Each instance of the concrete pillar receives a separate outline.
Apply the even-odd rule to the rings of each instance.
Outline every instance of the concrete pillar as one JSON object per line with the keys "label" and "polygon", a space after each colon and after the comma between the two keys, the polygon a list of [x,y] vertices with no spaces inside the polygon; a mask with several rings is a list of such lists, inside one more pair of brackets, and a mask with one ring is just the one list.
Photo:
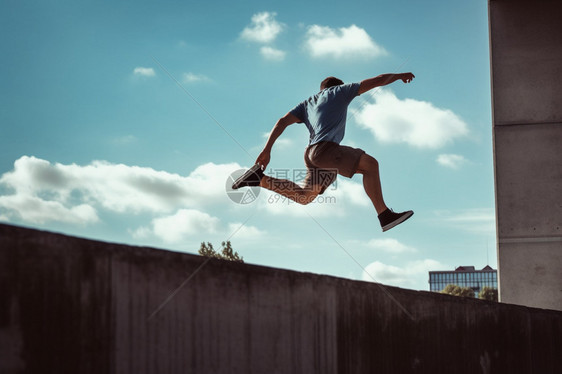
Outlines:
{"label": "concrete pillar", "polygon": [[504,302],[551,309],[562,310],[562,1],[489,0],[490,47],[491,61],[495,183],[498,247],[498,261],[500,300]]}

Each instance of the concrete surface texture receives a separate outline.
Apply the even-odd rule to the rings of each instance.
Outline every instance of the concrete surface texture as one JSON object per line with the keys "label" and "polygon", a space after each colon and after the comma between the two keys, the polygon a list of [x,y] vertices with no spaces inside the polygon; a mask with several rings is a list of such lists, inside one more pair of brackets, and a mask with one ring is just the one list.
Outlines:
{"label": "concrete surface texture", "polygon": [[560,373],[559,356],[562,349],[562,312],[545,310],[384,286],[377,284],[210,259],[198,256],[147,248],[104,243],[0,224],[0,373],[307,373]]}
{"label": "concrete surface texture", "polygon": [[489,0],[494,150],[498,247],[499,290],[501,301],[544,308],[562,310],[562,25],[562,1],[537,1]]}

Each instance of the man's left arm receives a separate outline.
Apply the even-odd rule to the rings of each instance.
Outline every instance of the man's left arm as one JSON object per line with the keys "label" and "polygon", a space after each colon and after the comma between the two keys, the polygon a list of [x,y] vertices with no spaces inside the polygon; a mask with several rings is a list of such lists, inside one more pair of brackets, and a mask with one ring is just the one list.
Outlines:
{"label": "man's left arm", "polygon": [[301,120],[290,112],[284,116],[279,119],[274,126],[262,151],[256,160],[256,164],[258,164],[264,169],[266,168],[270,160],[270,155],[273,145],[277,139],[284,131],[289,125],[296,123],[301,122]]}
{"label": "man's left arm", "polygon": [[392,83],[398,80],[401,80],[405,83],[410,83],[415,76],[410,72],[406,73],[392,74],[382,74],[376,77],[371,78],[361,81],[360,86],[358,92],[358,96],[376,87],[384,86]]}

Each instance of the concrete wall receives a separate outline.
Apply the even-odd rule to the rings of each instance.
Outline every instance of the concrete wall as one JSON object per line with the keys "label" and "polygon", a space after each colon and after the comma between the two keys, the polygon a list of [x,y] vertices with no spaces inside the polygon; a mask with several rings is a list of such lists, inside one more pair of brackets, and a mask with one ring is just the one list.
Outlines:
{"label": "concrete wall", "polygon": [[335,373],[560,373],[559,355],[562,350],[562,313],[424,292],[420,292],[331,277],[207,259],[197,256],[152,249],[103,243],[4,225],[0,225],[0,373],[203,373]]}
{"label": "concrete wall", "polygon": [[498,249],[498,260],[500,299],[505,302],[553,309],[562,310],[562,1],[545,1],[490,0],[489,2],[495,171]]}

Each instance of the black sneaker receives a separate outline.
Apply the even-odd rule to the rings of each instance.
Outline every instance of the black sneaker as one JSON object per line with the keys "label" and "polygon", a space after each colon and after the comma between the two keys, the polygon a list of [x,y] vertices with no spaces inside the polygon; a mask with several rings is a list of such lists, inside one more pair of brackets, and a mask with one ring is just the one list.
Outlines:
{"label": "black sneaker", "polygon": [[409,211],[398,213],[396,213],[389,209],[386,209],[385,211],[378,215],[379,220],[383,231],[384,232],[396,226],[410,218],[414,213],[413,211]]}
{"label": "black sneaker", "polygon": [[260,182],[264,175],[263,171],[260,166],[261,165],[256,164],[251,168],[247,171],[234,182],[231,189],[237,189],[243,187],[255,187],[260,185]]}

